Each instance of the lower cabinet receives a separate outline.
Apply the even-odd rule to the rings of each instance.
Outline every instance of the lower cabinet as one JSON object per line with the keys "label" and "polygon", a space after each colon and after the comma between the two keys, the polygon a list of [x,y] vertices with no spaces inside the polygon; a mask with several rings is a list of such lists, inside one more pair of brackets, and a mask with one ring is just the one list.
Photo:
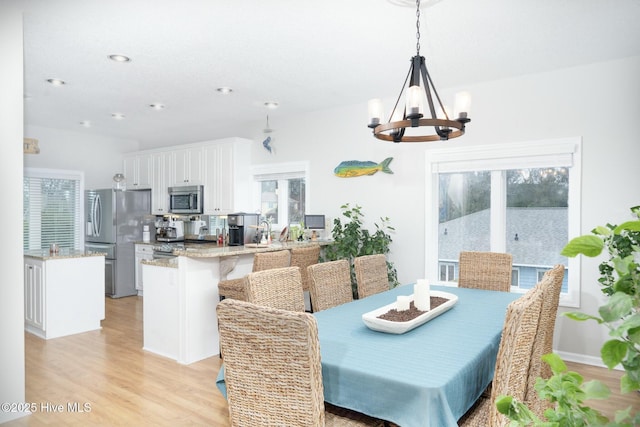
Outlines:
{"label": "lower cabinet", "polygon": [[25,330],[42,338],[48,339],[101,329],[101,322],[105,316],[105,297],[104,293],[105,273],[105,256],[94,256],[62,257],[48,257],[44,259],[36,257],[24,256],[24,296]]}
{"label": "lower cabinet", "polygon": [[42,331],[46,330],[44,307],[44,303],[45,291],[44,286],[43,261],[31,261],[24,264],[25,295],[24,299],[25,303],[25,324]]}
{"label": "lower cabinet", "polygon": [[144,244],[135,243],[135,288],[138,292],[138,296],[142,296],[144,287],[143,283],[144,281],[142,271],[142,260],[153,260],[153,245],[149,244]]}

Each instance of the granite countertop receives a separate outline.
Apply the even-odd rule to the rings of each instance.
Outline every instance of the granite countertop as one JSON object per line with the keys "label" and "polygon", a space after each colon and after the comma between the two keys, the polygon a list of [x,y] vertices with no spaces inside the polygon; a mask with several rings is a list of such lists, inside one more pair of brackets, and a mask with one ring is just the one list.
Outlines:
{"label": "granite countertop", "polygon": [[219,246],[216,244],[185,243],[185,249],[174,249],[173,254],[177,256],[183,256],[195,258],[210,258],[249,254],[254,254],[260,252],[266,252],[317,245],[324,246],[332,244],[332,241],[317,240],[319,241],[293,242],[275,242],[270,245],[253,244],[242,246]]}
{"label": "granite countertop", "polygon": [[52,260],[63,259],[76,258],[98,256],[106,256],[102,253],[85,253],[84,251],[72,249],[64,248],[60,248],[59,253],[54,255],[50,253],[49,249],[28,250],[23,252],[23,256],[43,260]]}
{"label": "granite countertop", "polygon": [[152,265],[153,266],[173,268],[178,268],[178,259],[176,258],[160,258],[162,259],[158,259],[146,260],[144,259],[140,261],[142,264]]}

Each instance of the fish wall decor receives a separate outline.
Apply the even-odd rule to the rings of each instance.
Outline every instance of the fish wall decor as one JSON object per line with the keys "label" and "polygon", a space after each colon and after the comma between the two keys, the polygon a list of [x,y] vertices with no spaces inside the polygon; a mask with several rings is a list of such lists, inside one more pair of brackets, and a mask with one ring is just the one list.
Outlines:
{"label": "fish wall decor", "polygon": [[334,174],[339,177],[345,178],[362,176],[367,175],[372,175],[380,171],[390,174],[394,174],[389,167],[390,162],[393,160],[393,157],[389,157],[378,163],[371,161],[361,161],[353,160],[341,162],[334,170]]}

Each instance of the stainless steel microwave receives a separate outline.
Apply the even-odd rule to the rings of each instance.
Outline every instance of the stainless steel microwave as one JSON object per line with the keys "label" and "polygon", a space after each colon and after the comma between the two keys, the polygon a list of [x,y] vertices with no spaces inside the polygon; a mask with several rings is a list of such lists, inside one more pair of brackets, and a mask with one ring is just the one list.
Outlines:
{"label": "stainless steel microwave", "polygon": [[203,214],[203,185],[191,186],[169,187],[168,189],[169,201],[169,212],[177,214]]}

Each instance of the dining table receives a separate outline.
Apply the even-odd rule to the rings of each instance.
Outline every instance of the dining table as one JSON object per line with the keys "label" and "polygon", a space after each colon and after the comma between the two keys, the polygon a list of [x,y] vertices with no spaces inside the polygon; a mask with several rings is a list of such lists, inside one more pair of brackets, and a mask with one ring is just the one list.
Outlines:
{"label": "dining table", "polygon": [[[457,426],[457,421],[477,400],[492,380],[507,306],[522,294],[515,293],[432,285],[429,289],[454,295],[457,299],[451,308],[408,331],[401,333],[382,332],[371,329],[363,322],[362,315],[396,302],[398,296],[412,295],[415,289],[412,283],[312,314],[317,321],[321,355],[324,396],[326,402],[395,423],[402,427]],[[223,368],[217,378],[217,387],[226,395]]]}

